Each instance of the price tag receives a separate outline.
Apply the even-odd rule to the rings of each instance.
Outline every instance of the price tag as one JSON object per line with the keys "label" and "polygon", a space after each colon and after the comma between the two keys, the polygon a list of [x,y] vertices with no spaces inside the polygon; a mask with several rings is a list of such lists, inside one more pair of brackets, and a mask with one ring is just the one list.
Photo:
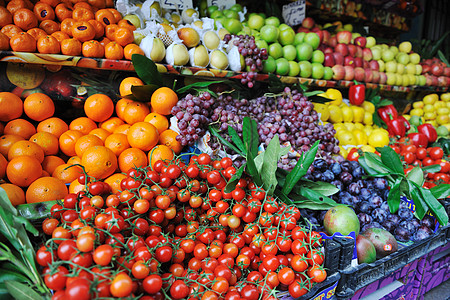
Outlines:
{"label": "price tag", "polygon": [[236,0],[207,0],[207,5],[209,6],[213,6],[213,5],[217,6],[222,9],[227,9],[231,8],[235,3],[236,5]]}
{"label": "price tag", "polygon": [[383,245],[385,246],[383,247],[385,251],[391,251],[392,249],[392,245],[390,244],[385,244],[387,245]]}
{"label": "price tag", "polygon": [[293,26],[301,24],[305,17],[306,11],[306,0],[301,0],[283,6],[282,11],[282,15],[286,24]]}
{"label": "price tag", "polygon": [[169,9],[177,9],[182,10],[186,9],[193,8],[193,4],[192,0],[162,0],[160,1],[160,5],[162,8]]}

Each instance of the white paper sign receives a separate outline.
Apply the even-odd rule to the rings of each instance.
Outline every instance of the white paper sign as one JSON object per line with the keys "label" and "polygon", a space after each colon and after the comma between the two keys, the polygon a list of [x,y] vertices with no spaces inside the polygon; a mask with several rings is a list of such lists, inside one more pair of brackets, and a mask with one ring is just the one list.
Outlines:
{"label": "white paper sign", "polygon": [[162,0],[160,1],[160,5],[162,8],[169,9],[177,9],[182,10],[186,9],[193,8],[193,4],[192,0]]}
{"label": "white paper sign", "polygon": [[236,0],[207,0],[207,3],[208,7],[213,5],[217,6],[221,9],[227,9],[231,8],[235,3],[236,5]]}
{"label": "white paper sign", "polygon": [[301,0],[283,6],[282,11],[282,15],[286,24],[293,26],[301,24],[305,17],[306,11],[306,0]]}

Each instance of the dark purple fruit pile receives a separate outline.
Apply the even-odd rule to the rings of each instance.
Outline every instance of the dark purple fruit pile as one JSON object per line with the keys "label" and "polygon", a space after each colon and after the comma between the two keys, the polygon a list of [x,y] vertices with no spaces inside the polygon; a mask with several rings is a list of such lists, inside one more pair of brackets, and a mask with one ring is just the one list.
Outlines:
{"label": "dark purple fruit pile", "polygon": [[[344,161],[340,163],[335,162],[330,164],[322,159],[316,159],[305,177],[314,181],[323,181],[328,182],[338,187],[340,191],[331,197],[337,202],[343,204],[352,206],[358,216],[360,223],[362,232],[369,228],[382,228],[387,230],[393,234],[398,241],[405,242],[411,240],[416,241],[424,239],[432,235],[435,224],[433,219],[429,216],[425,216],[421,221],[414,217],[406,202],[401,201],[399,210],[394,214],[390,214],[387,198],[389,193],[387,180],[383,178],[373,178],[363,179],[364,169],[355,161]],[[321,224],[326,211],[311,211],[302,211],[302,216],[306,216],[312,223]]]}

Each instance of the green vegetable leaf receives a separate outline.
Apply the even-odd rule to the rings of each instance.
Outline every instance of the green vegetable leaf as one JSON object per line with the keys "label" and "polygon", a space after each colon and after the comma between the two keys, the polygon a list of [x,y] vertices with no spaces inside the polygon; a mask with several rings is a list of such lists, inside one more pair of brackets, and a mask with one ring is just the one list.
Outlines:
{"label": "green vegetable leaf", "polygon": [[442,199],[446,198],[450,196],[450,184],[440,184],[430,189],[430,191],[436,199]]}
{"label": "green vegetable leaf", "polygon": [[305,187],[300,190],[300,195],[310,200],[314,201],[318,203],[327,203],[327,204],[335,206],[339,204],[334,201],[334,200],[320,193],[308,188]]}
{"label": "green vegetable leaf", "polygon": [[261,174],[261,178],[264,184],[265,189],[269,195],[273,195],[273,193],[277,184],[276,172],[280,149],[281,147],[277,133],[271,140],[268,145],[266,150],[264,151],[264,155],[263,162],[260,174]]}
{"label": "green vegetable leaf", "polygon": [[176,91],[177,94],[182,94],[187,92],[192,89],[198,90],[196,89],[200,88],[204,88],[209,86],[213,84],[225,82],[224,80],[219,80],[221,81],[206,81],[196,82],[186,86],[184,86]]}
{"label": "green vegetable leaf", "polygon": [[328,210],[331,208],[335,207],[337,205],[334,205],[324,202],[321,203],[307,199],[304,199],[300,201],[295,201],[294,204],[295,204],[297,208],[301,208],[315,210]]}
{"label": "green vegetable leaf", "polygon": [[231,178],[225,187],[225,192],[228,193],[234,190],[236,186],[240,179],[241,178],[246,166],[246,163],[244,163],[236,172]]}
{"label": "green vegetable leaf", "polygon": [[433,165],[431,165],[423,167],[422,166],[422,170],[430,173],[435,173],[440,172],[441,168],[441,166],[437,164]]}
{"label": "green vegetable leaf", "polygon": [[19,215],[30,221],[43,219],[49,217],[50,215],[50,210],[53,205],[56,204],[56,201],[47,201],[45,202],[33,203],[21,205],[18,205],[16,208],[18,212]]}
{"label": "green vegetable leaf", "polygon": [[394,213],[398,211],[400,203],[400,195],[401,195],[400,191],[400,187],[402,180],[403,179],[398,178],[395,183],[391,188],[389,192],[387,200],[389,207],[391,213]]}
{"label": "green vegetable leaf", "polygon": [[264,161],[264,157],[265,151],[262,151],[262,152],[258,154],[256,158],[254,159],[255,165],[259,173],[261,173],[262,167]]}
{"label": "green vegetable leaf", "polygon": [[303,152],[297,163],[293,169],[286,177],[286,181],[283,187],[282,192],[287,195],[290,193],[298,181],[306,174],[308,169],[313,162],[315,158],[320,142],[318,139],[313,145],[307,152]]}
{"label": "green vegetable leaf", "polygon": [[408,173],[407,178],[407,179],[412,181],[418,185],[418,186],[422,186],[424,182],[424,177],[423,172],[420,167],[416,166]]}
{"label": "green vegetable leaf", "polygon": [[397,153],[391,148],[387,146],[382,147],[384,148],[377,147],[377,149],[381,155],[381,160],[384,164],[384,166],[390,169],[395,173],[400,174],[404,174],[403,167],[403,166],[399,157]]}
{"label": "green vegetable leaf", "polygon": [[302,187],[306,187],[325,196],[329,196],[339,192],[339,189],[334,185],[330,183],[318,181],[319,182],[307,181],[303,179],[300,179],[297,185],[300,190]]}
{"label": "green vegetable leaf", "polygon": [[42,299],[42,296],[40,295],[32,289],[27,285],[14,281],[6,281],[5,284],[7,289],[12,296],[17,300],[38,300]]}
{"label": "green vegetable leaf", "polygon": [[433,214],[442,226],[446,226],[448,223],[448,216],[446,211],[442,204],[438,201],[428,189],[422,188],[420,186],[420,191],[423,197],[429,208]]}
{"label": "green vegetable leaf", "polygon": [[369,152],[365,152],[363,155],[366,161],[367,166],[376,172],[379,173],[387,174],[392,173],[392,170],[388,168],[388,167],[384,165],[380,157],[373,153]]}
{"label": "green vegetable leaf", "polygon": [[245,154],[243,153],[236,147],[225,139],[218,133],[217,129],[210,125],[209,124],[208,128],[212,135],[213,135],[219,139],[221,143],[225,145],[236,152],[237,153],[242,156],[245,157]]}
{"label": "green vegetable leaf", "polygon": [[243,141],[246,147],[247,151],[248,152],[246,153],[251,152],[253,157],[255,157],[258,155],[259,137],[258,133],[257,124],[255,120],[253,120],[249,117],[244,117],[243,124]]}
{"label": "green vegetable leaf", "polygon": [[143,55],[137,54],[133,54],[132,59],[133,65],[138,76],[143,81],[148,85],[153,84],[159,87],[163,86],[163,82],[162,77],[157,68],[156,64],[150,59]]}
{"label": "green vegetable leaf", "polygon": [[416,186],[412,181],[408,181],[409,189],[410,193],[415,205],[415,212],[418,218],[421,220],[425,215],[428,212],[429,208],[422,195],[420,191],[420,187]]}
{"label": "green vegetable leaf", "polygon": [[233,127],[229,126],[228,127],[228,132],[231,138],[234,143],[242,152],[242,153],[246,154],[246,149],[244,145],[244,144],[236,131]]}
{"label": "green vegetable leaf", "polygon": [[246,169],[247,173],[251,176],[254,182],[257,186],[263,186],[263,183],[257,168],[256,167],[254,159],[256,159],[255,158],[252,152],[250,151],[247,152],[246,163]]}
{"label": "green vegetable leaf", "polygon": [[[327,103],[333,101],[333,99],[330,99],[322,96],[316,95],[312,95],[308,97],[308,100],[314,103],[318,103],[322,104]],[[311,93],[313,93],[312,91]]]}
{"label": "green vegetable leaf", "polygon": [[6,281],[14,281],[23,282],[27,282],[30,280],[25,276],[21,274],[21,273],[6,269],[0,269],[0,283],[2,283]]}
{"label": "green vegetable leaf", "polygon": [[279,159],[283,156],[287,155],[289,153],[290,147],[288,146],[284,147],[282,147],[280,148]]}
{"label": "green vegetable leaf", "polygon": [[145,85],[137,86],[132,86],[131,89],[132,94],[134,98],[141,102],[149,102],[154,91],[156,91],[160,86],[153,84],[149,84]]}

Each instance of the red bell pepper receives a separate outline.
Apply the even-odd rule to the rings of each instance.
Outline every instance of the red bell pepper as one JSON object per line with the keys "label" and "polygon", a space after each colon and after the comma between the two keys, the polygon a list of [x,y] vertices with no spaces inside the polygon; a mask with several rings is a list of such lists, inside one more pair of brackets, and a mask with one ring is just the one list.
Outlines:
{"label": "red bell pepper", "polygon": [[365,85],[363,84],[358,84],[351,86],[349,90],[349,100],[352,105],[360,105],[364,102],[365,98]]}
{"label": "red bell pepper", "polygon": [[397,119],[398,117],[398,113],[396,109],[393,105],[389,105],[381,107],[380,107],[377,111],[381,119],[387,124],[389,124],[390,120]]}
{"label": "red bell pepper", "polygon": [[411,126],[408,120],[406,120],[406,118],[402,116],[399,116],[398,119],[402,120],[404,124],[406,132],[407,131],[409,131],[411,127]]}
{"label": "red bell pepper", "polygon": [[388,127],[388,130],[391,136],[397,136],[404,137],[406,132],[405,123],[399,118],[391,120],[387,123]]}
{"label": "red bell pepper", "polygon": [[418,132],[425,135],[430,143],[431,143],[435,142],[437,138],[437,134],[436,130],[433,125],[426,123],[421,125],[420,125],[416,128],[418,128]]}
{"label": "red bell pepper", "polygon": [[428,145],[428,139],[426,135],[421,133],[411,133],[407,136],[416,147],[425,147],[425,149]]}

